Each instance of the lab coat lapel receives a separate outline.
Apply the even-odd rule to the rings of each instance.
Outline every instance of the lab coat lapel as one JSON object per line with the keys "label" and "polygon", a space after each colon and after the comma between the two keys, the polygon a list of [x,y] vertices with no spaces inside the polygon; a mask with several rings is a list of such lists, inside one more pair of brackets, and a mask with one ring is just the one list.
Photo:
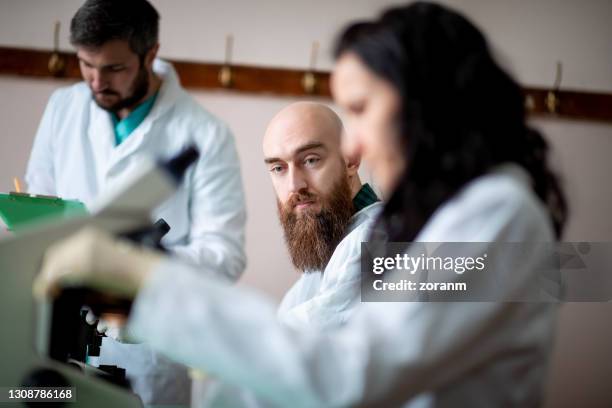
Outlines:
{"label": "lab coat lapel", "polygon": [[141,150],[141,148],[146,139],[149,135],[153,119],[153,110],[143,121],[132,133],[125,141],[118,146],[115,147],[109,166],[109,171],[113,169],[116,166],[121,165],[122,161],[130,157],[135,152]]}
{"label": "lab coat lapel", "polygon": [[111,117],[109,113],[101,108],[92,100],[89,106],[90,117],[89,124],[87,131],[87,135],[91,148],[92,158],[93,156],[97,183],[101,190],[104,186],[109,163],[113,154],[115,138]]}

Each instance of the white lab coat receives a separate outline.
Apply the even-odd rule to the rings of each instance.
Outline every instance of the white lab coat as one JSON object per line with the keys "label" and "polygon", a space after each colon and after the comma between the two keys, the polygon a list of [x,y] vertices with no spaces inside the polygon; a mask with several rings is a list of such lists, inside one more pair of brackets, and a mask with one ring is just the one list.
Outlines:
{"label": "white lab coat", "polygon": [[346,235],[336,248],[324,271],[316,271],[302,274],[300,278],[283,297],[277,313],[280,322],[290,327],[300,328],[309,327],[322,329],[339,326],[345,323],[354,312],[355,307],[360,304],[361,284],[361,243],[368,240],[373,225],[383,206],[382,202],[376,202],[362,209],[353,216]]}
{"label": "white lab coat", "polygon": [[[153,219],[164,218],[172,229],[162,241],[174,254],[194,264],[201,275],[210,272],[233,281],[238,279],[245,267],[244,230],[246,215],[239,161],[232,133],[226,125],[205,110],[180,86],[178,78],[171,64],[156,59],[153,70],[163,79],[155,104],[147,117],[121,145],[115,147],[115,138],[110,114],[97,106],[87,85],[83,82],[55,91],[49,101],[37,133],[27,170],[26,180],[31,192],[81,200],[87,205],[92,203],[101,192],[129,175],[144,157],[167,158],[179,152],[190,144],[196,144],[202,157],[188,171],[182,184],[175,195],[155,211]],[[137,391],[146,402],[186,402],[183,396],[177,401],[173,394],[187,396],[189,391],[187,374],[172,369],[144,345],[123,345],[106,338],[102,350],[101,363],[118,365],[127,369]],[[169,384],[176,377],[182,379],[182,386],[175,388]],[[159,401],[156,392],[164,389],[167,397]]]}
{"label": "white lab coat", "polygon": [[[339,327],[348,321],[360,304],[361,284],[361,243],[368,240],[373,225],[382,208],[382,202],[376,202],[362,209],[353,215],[344,237],[337,246],[324,271],[311,271],[303,274],[284,296],[278,309],[277,316],[280,323],[289,327],[300,329],[324,330]],[[198,385],[204,394],[193,398],[201,401],[201,405],[206,407],[261,408],[269,405],[267,401],[259,399],[249,392],[214,379],[208,378]]]}
{"label": "white lab coat", "polygon": [[[153,347],[174,359],[202,369],[223,380],[245,387],[280,407],[341,407],[361,405],[450,407],[539,406],[541,400],[554,330],[556,305],[547,303],[484,302],[436,303],[403,302],[363,304],[349,322],[340,329],[323,332],[291,328],[278,323],[272,303],[245,288],[230,287],[211,279],[202,279],[188,266],[169,260],[158,266],[136,299],[128,325],[135,335],[149,338]],[[416,239],[425,242],[548,242],[554,239],[551,223],[546,212],[531,190],[529,179],[521,168],[510,165],[472,181],[437,210]],[[539,251],[521,257],[508,257],[497,265],[507,273],[513,273],[520,288],[533,286],[536,265],[541,261]]]}

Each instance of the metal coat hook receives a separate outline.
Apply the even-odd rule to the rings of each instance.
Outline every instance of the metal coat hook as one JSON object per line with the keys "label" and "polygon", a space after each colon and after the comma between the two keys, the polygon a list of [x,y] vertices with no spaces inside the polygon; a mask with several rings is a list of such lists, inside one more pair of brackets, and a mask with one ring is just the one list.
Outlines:
{"label": "metal coat hook", "polygon": [[525,97],[524,105],[526,110],[529,112],[533,112],[535,110],[536,106],[535,101],[533,96],[528,94]]}
{"label": "metal coat hook", "polygon": [[233,46],[233,35],[229,34],[226,36],[225,51],[225,61],[224,65],[219,72],[218,78],[220,83],[223,87],[228,88],[232,86],[233,80],[231,66],[231,61]]}
{"label": "metal coat hook", "polygon": [[60,54],[59,49],[59,36],[61,25],[60,21],[56,21],[54,25],[54,35],[53,40],[54,44],[53,51],[48,62],[48,69],[51,74],[55,76],[60,76],[63,72],[66,65],[65,58]]}
{"label": "metal coat hook", "polygon": [[305,92],[309,94],[315,93],[317,86],[317,80],[315,71],[318,54],[319,46],[319,41],[314,41],[311,50],[310,65],[309,70],[303,75],[302,80],[302,86]]}
{"label": "metal coat hook", "polygon": [[560,99],[558,93],[560,86],[562,78],[562,63],[558,60],[556,68],[555,82],[552,90],[548,91],[545,100],[545,105],[549,113],[554,114],[558,113],[558,111],[560,104]]}

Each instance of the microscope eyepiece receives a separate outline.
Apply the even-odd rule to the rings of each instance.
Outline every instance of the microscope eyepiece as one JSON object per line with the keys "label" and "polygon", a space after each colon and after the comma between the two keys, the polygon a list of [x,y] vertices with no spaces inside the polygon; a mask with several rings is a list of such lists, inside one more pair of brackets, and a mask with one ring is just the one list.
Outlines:
{"label": "microscope eyepiece", "polygon": [[176,156],[163,163],[162,167],[170,174],[177,184],[179,184],[187,169],[199,158],[200,154],[197,148],[193,144],[183,151]]}

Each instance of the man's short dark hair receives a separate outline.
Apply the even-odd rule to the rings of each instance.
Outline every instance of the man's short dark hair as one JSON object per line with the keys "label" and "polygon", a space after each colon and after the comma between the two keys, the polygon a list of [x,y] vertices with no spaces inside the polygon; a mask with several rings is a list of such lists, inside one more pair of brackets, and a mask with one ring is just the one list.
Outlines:
{"label": "man's short dark hair", "polygon": [[71,21],[70,32],[70,40],[73,45],[94,48],[99,47],[111,40],[124,40],[128,42],[131,50],[139,56],[142,60],[148,51],[158,43],[159,23],[159,14],[151,4],[145,0],[87,0],[78,10]]}

